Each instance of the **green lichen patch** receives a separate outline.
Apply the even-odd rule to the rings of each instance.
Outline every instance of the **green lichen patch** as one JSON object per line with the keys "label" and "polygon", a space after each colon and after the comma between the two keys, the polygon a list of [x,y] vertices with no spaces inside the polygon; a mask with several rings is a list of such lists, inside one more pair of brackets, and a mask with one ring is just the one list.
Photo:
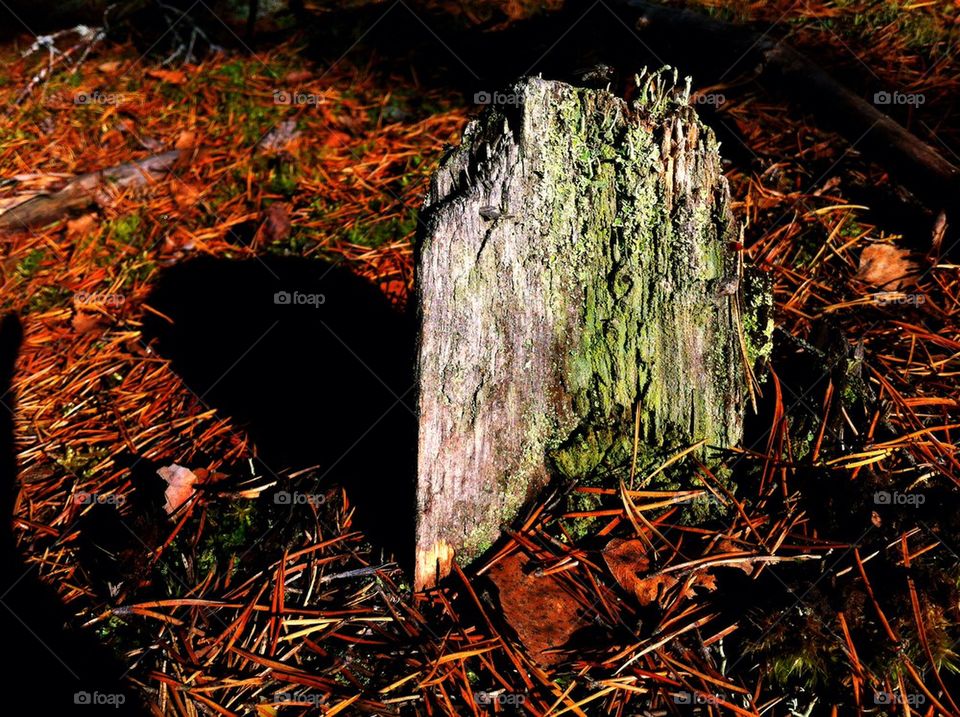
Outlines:
{"label": "green lichen patch", "polygon": [[[516,101],[489,109],[466,129],[462,145],[449,153],[434,176],[422,221],[419,275],[424,326],[421,335],[421,386],[420,545],[454,544],[461,562],[469,562],[496,540],[501,530],[549,480],[611,486],[628,473],[635,453],[641,473],[695,442],[723,449],[740,441],[747,391],[746,365],[769,353],[769,286],[750,278],[751,299],[744,300],[738,258],[731,248],[737,236],[714,134],[699,121],[671,70],[641,77],[638,99],[630,105],[609,93],[537,79],[522,80],[503,94]],[[694,477],[657,475],[656,486],[688,484]],[[714,515],[716,506],[694,505],[687,512],[693,517]],[[570,531],[579,535],[587,529],[578,522]],[[639,422],[639,446],[634,445],[634,426]],[[694,454],[706,461],[706,447]]]}

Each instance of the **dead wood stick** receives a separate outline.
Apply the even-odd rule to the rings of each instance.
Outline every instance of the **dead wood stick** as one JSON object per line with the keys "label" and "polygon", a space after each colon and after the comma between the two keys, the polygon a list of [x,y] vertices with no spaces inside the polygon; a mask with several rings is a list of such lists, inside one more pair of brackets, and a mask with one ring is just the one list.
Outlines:
{"label": "dead wood stick", "polygon": [[120,189],[142,187],[163,178],[171,171],[182,154],[182,150],[172,150],[139,160],[127,162],[110,168],[79,175],[56,192],[37,194],[14,206],[0,214],[0,231],[18,231],[48,224],[61,218],[71,212],[87,208],[95,203],[104,190],[110,187]]}

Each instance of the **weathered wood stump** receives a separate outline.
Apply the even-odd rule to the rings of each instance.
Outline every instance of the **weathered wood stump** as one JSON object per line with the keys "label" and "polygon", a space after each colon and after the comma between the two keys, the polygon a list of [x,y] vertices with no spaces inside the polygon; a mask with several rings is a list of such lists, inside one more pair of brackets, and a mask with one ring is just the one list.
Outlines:
{"label": "weathered wood stump", "polygon": [[428,588],[450,571],[452,558],[465,565],[489,548],[525,504],[554,477],[583,480],[631,464],[637,419],[642,454],[705,441],[712,446],[731,446],[740,439],[750,372],[742,326],[741,261],[730,245],[737,239],[714,134],[699,121],[683,93],[663,89],[656,74],[632,105],[612,94],[534,78],[520,81],[466,128],[461,146],[449,152],[434,176],[424,210],[418,262],[418,294],[420,310],[418,507],[416,588]]}

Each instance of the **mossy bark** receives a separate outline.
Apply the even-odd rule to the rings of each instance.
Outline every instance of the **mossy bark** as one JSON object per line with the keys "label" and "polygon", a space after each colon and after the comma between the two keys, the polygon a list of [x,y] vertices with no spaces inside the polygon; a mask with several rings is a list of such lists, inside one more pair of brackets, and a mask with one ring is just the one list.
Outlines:
{"label": "mossy bark", "polygon": [[642,450],[667,450],[703,439],[714,446],[731,446],[740,440],[749,379],[739,316],[743,306],[738,255],[730,248],[736,236],[715,138],[679,94],[650,84],[631,105],[607,92],[533,78],[521,81],[502,96],[511,103],[490,108],[467,127],[461,146],[451,151],[434,176],[424,210],[418,257],[420,419],[416,588],[429,587],[449,571],[452,558],[466,565],[496,541],[502,529],[553,478],[587,480],[631,460],[637,411]]}

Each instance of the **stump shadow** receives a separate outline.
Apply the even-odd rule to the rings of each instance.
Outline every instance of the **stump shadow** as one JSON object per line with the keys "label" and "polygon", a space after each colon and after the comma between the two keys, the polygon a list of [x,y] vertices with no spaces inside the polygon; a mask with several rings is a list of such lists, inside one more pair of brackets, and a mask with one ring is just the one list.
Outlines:
{"label": "stump shadow", "polygon": [[143,320],[144,337],[166,359],[201,402],[230,417],[248,433],[254,444],[259,468],[265,476],[317,466],[316,475],[325,484],[343,485],[357,510],[357,524],[377,546],[392,554],[404,568],[412,565],[414,526],[416,441],[413,320],[394,309],[375,285],[338,266],[312,259],[266,256],[235,260],[208,257],[189,260],[166,269],[147,299]]}
{"label": "stump shadow", "polygon": [[14,367],[22,337],[22,328],[18,318],[11,313],[0,320],[0,486],[2,494],[0,540],[0,631],[9,655],[4,662],[4,711],[32,714],[39,708],[57,714],[97,715],[107,712],[113,715],[148,715],[138,694],[124,679],[127,668],[91,631],[69,626],[75,618],[61,601],[54,587],[41,580],[35,564],[26,562],[17,545],[14,520],[18,489],[18,481],[13,420],[16,400],[12,390]]}

